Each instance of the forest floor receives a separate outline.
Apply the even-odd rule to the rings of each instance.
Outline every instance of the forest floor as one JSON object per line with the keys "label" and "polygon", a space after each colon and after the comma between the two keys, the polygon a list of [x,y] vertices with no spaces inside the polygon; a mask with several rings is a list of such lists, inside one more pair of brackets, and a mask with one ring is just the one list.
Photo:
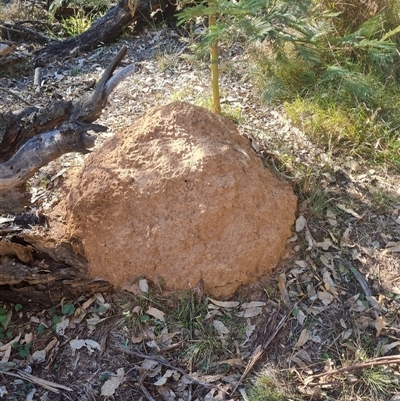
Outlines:
{"label": "forest floor", "polygon": [[[248,71],[249,55],[238,45],[221,54],[222,112],[236,123],[240,132],[253,140],[253,145],[267,166],[292,184],[299,198],[298,214],[286,257],[271,276],[254,285],[242,288],[232,299],[223,302],[190,294],[171,294],[143,280],[137,283],[137,293],[121,292],[94,295],[89,298],[70,300],[48,310],[26,305],[0,305],[0,398],[6,400],[243,400],[397,400],[400,395],[400,183],[398,172],[331,149],[322,149],[310,142],[305,134],[290,123],[281,106],[264,104]],[[0,86],[14,92],[32,105],[43,106],[59,95],[74,101],[91,89],[104,68],[123,44],[129,48],[124,63],[136,63],[136,72],[116,88],[98,122],[110,128],[97,141],[97,147],[151,107],[179,100],[207,107],[210,103],[209,72],[206,64],[194,59],[186,41],[171,29],[157,29],[122,39],[119,43],[73,58],[54,63],[44,68],[41,89],[33,87],[33,70],[17,76],[0,78]],[[57,199],[59,186],[70,168],[80,166],[85,159],[83,155],[69,154],[43,168],[30,182],[36,206],[46,211]],[[5,92],[0,99],[0,112],[26,107],[22,100]],[[9,216],[0,216],[0,225],[11,224]],[[21,45],[20,53],[29,51]]]}

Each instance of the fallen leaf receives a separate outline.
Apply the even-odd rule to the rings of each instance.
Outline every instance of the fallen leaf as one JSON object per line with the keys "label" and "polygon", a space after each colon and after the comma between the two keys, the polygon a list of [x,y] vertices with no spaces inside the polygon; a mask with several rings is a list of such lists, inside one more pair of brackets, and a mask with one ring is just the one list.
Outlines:
{"label": "fallen leaf", "polygon": [[292,308],[292,305],[290,300],[288,291],[286,285],[286,277],[284,273],[282,273],[278,275],[278,287],[283,301],[286,306],[290,309]]}
{"label": "fallen leaf", "polygon": [[295,345],[295,347],[299,348],[300,347],[304,345],[310,338],[311,334],[309,330],[304,328],[300,334],[299,338]]}
{"label": "fallen leaf", "polygon": [[161,378],[160,378],[154,383],[152,383],[156,386],[162,386],[167,382],[168,378],[169,378],[177,371],[170,369],[168,369]]}
{"label": "fallen leaf", "polygon": [[357,213],[351,209],[346,207],[345,205],[341,204],[337,204],[336,206],[343,211],[349,214],[358,219],[360,219],[361,216]]}
{"label": "fallen leaf", "polygon": [[143,334],[138,335],[140,336],[133,336],[131,337],[131,341],[133,344],[137,344],[142,342],[143,340]]}
{"label": "fallen leaf", "polygon": [[218,320],[214,320],[213,323],[214,328],[221,336],[226,335],[230,333],[230,331],[224,324],[224,323]]}
{"label": "fallen leaf", "polygon": [[323,281],[325,285],[325,289],[330,292],[334,295],[338,296],[338,292],[332,279],[329,272],[325,270],[323,274]]}
{"label": "fallen leaf", "polygon": [[333,295],[326,291],[319,291],[317,295],[318,295],[318,299],[326,306],[327,306],[333,301],[334,297]]}
{"label": "fallen leaf", "polygon": [[308,267],[308,263],[304,260],[298,260],[300,261],[295,261],[295,265],[296,265],[302,268],[302,269],[306,269]]}
{"label": "fallen leaf", "polygon": [[297,312],[296,318],[301,326],[302,325],[303,325],[306,318],[306,315],[302,310],[298,309]]}
{"label": "fallen leaf", "polygon": [[260,301],[252,301],[250,302],[241,304],[241,308],[244,309],[254,308],[258,307],[262,307],[266,305],[266,302]]}
{"label": "fallen leaf", "polygon": [[300,368],[305,369],[307,366],[301,359],[295,356],[291,356],[290,359],[291,360],[297,364]]}
{"label": "fallen leaf", "polygon": [[383,345],[381,348],[381,355],[385,355],[386,354],[395,347],[400,347],[400,341],[396,341],[389,344]]}
{"label": "fallen leaf", "polygon": [[65,329],[68,327],[69,323],[69,319],[66,317],[62,317],[61,321],[55,325],[55,330],[58,335],[64,335]]}
{"label": "fallen leaf", "polygon": [[333,245],[330,239],[325,238],[323,242],[319,242],[315,244],[317,246],[315,247],[321,248],[326,251],[327,250]]}
{"label": "fallen leaf", "polygon": [[345,330],[345,331],[341,333],[341,336],[342,340],[346,340],[347,339],[352,335],[352,330],[350,329],[349,329]]}
{"label": "fallen leaf", "polygon": [[35,351],[32,355],[32,358],[35,363],[39,363],[45,361],[46,359],[46,351],[44,348],[43,350],[39,350]]}
{"label": "fallen leaf", "polygon": [[86,347],[90,353],[94,352],[95,349],[99,350],[101,349],[100,344],[93,340],[89,339],[73,339],[69,343],[74,353],[77,349],[81,349],[82,347]]}
{"label": "fallen leaf", "polygon": [[138,284],[140,289],[143,293],[147,293],[149,288],[148,283],[146,279],[141,279]]}
{"label": "fallen leaf", "polygon": [[114,395],[117,389],[124,380],[124,375],[125,373],[123,368],[119,368],[117,371],[116,375],[114,375],[103,384],[101,388],[101,395],[106,397],[110,397]]}
{"label": "fallen leaf", "polygon": [[303,215],[300,215],[296,220],[295,224],[295,228],[296,232],[300,232],[303,231],[307,224],[307,221]]}
{"label": "fallen leaf", "polygon": [[150,307],[147,311],[146,313],[150,315],[163,322],[165,321],[165,313],[160,310],[156,308],[152,307]]}
{"label": "fallen leaf", "polygon": [[377,332],[376,335],[377,338],[379,336],[382,330],[386,325],[386,323],[384,317],[380,316],[377,316],[375,322],[374,321],[374,326]]}
{"label": "fallen leaf", "polygon": [[235,301],[221,301],[215,300],[211,298],[208,298],[213,304],[219,307],[226,308],[234,308],[238,306],[239,304],[239,302]]}
{"label": "fallen leaf", "polygon": [[308,228],[306,228],[305,237],[308,244],[308,246],[307,250],[311,250],[314,246],[315,242]]}
{"label": "fallen leaf", "polygon": [[360,326],[362,330],[366,330],[369,326],[373,324],[373,320],[371,317],[367,316],[361,316],[354,321]]}

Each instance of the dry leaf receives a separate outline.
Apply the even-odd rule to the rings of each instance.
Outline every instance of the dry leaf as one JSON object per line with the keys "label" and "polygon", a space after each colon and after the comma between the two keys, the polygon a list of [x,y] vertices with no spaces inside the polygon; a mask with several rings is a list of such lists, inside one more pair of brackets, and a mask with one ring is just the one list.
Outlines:
{"label": "dry leaf", "polygon": [[278,287],[281,294],[282,299],[285,305],[290,309],[291,309],[292,305],[290,300],[288,291],[286,285],[286,277],[284,273],[278,275]]}
{"label": "dry leaf", "polygon": [[176,373],[176,370],[168,369],[162,377],[160,378],[154,383],[153,384],[157,386],[163,386],[171,376]]}
{"label": "dry leaf", "polygon": [[325,285],[325,289],[328,291],[329,291],[334,295],[338,296],[338,292],[332,279],[329,272],[325,270],[323,274],[323,281]]}
{"label": "dry leaf", "polygon": [[131,341],[133,344],[137,344],[142,342],[143,340],[143,334],[138,335],[140,336],[133,336],[131,337]]}
{"label": "dry leaf", "polygon": [[[367,296],[366,298],[369,303],[373,308],[377,310],[385,313],[387,312],[387,308],[382,305],[376,298],[377,297],[371,296]],[[382,302],[382,299],[381,300]]]}
{"label": "dry leaf", "polygon": [[345,205],[341,204],[337,204],[336,206],[340,209],[347,213],[352,215],[353,216],[358,219],[360,219],[361,216],[357,213],[351,209],[346,207]]}
{"label": "dry leaf", "polygon": [[93,340],[89,339],[84,340],[80,339],[74,339],[69,342],[74,354],[77,349],[81,349],[82,347],[86,347],[90,353],[94,352],[95,349],[99,350],[101,349],[100,344]]}
{"label": "dry leaf", "polygon": [[221,301],[215,300],[211,298],[208,298],[213,304],[219,307],[226,308],[233,308],[238,306],[239,304],[239,302],[235,301]]}
{"label": "dry leaf", "polygon": [[248,318],[256,316],[263,312],[261,307],[256,307],[254,308],[248,308],[243,311],[238,312],[236,315],[240,317]]}
{"label": "dry leaf", "polygon": [[295,265],[296,265],[302,268],[303,269],[304,269],[308,268],[308,263],[304,260],[298,260],[300,261],[295,261]]}
{"label": "dry leaf", "polygon": [[345,330],[345,331],[341,333],[341,336],[342,340],[346,340],[347,339],[352,335],[352,330],[350,329],[349,329]]}
{"label": "dry leaf", "polygon": [[385,355],[386,354],[392,349],[395,347],[398,347],[400,351],[400,341],[396,341],[389,344],[383,345],[381,348],[381,355]]}
{"label": "dry leaf", "polygon": [[303,325],[306,318],[306,315],[302,310],[298,309],[297,313],[296,318],[301,326],[302,325]]}
{"label": "dry leaf", "polygon": [[117,371],[116,375],[114,375],[103,384],[101,388],[101,395],[106,397],[110,397],[114,395],[117,389],[124,380],[124,373],[125,373],[123,368],[119,368]]}
{"label": "dry leaf", "polygon": [[296,232],[300,232],[303,231],[307,224],[307,221],[303,215],[300,215],[296,220],[295,224],[295,228]]}
{"label": "dry leaf", "polygon": [[298,340],[295,345],[297,348],[302,346],[310,339],[311,335],[310,331],[307,329],[303,329],[300,335]]}
{"label": "dry leaf", "polygon": [[334,297],[334,296],[326,291],[319,291],[317,295],[318,295],[318,299],[326,306],[330,304],[333,301]]}
{"label": "dry leaf", "polygon": [[62,317],[61,321],[60,322],[56,324],[55,329],[56,333],[59,335],[63,336],[66,328],[68,327],[69,323],[69,319],[66,317]]}
{"label": "dry leaf", "polygon": [[371,317],[367,316],[362,316],[358,318],[354,321],[361,327],[362,330],[366,330],[368,327],[369,326],[373,324],[373,320]]}
{"label": "dry leaf", "polygon": [[156,308],[152,307],[150,307],[147,311],[146,313],[150,315],[163,322],[165,321],[165,313],[160,310]]}
{"label": "dry leaf", "polygon": [[258,307],[262,307],[266,305],[266,302],[260,301],[250,301],[252,302],[244,303],[241,306],[242,309],[254,308]]}
{"label": "dry leaf", "polygon": [[35,363],[39,363],[45,361],[46,359],[46,351],[44,348],[43,350],[39,350],[35,351],[32,355],[32,358]]}
{"label": "dry leaf", "polygon": [[290,359],[298,365],[299,367],[303,369],[307,368],[307,365],[299,358],[295,356],[291,356]]}
{"label": "dry leaf", "polygon": [[319,242],[315,244],[318,248],[321,248],[326,251],[327,250],[333,245],[330,239],[325,238],[323,242]]}
{"label": "dry leaf", "polygon": [[306,228],[305,237],[308,244],[308,246],[307,250],[311,250],[314,246],[315,242],[308,228]]}
{"label": "dry leaf", "polygon": [[379,336],[382,330],[386,325],[386,323],[384,317],[380,316],[377,316],[375,322],[374,321],[374,326],[377,331],[376,336],[377,337]]}
{"label": "dry leaf", "polygon": [[214,320],[213,323],[214,328],[221,336],[226,335],[230,333],[230,331],[224,324],[224,323],[218,320]]}
{"label": "dry leaf", "polygon": [[146,279],[141,279],[138,284],[140,289],[143,293],[147,293],[149,288],[148,283]]}

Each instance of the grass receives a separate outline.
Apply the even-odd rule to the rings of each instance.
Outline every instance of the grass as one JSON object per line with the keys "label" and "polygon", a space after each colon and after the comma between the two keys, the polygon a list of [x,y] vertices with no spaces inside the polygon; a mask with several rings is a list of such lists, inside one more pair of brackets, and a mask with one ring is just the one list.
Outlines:
{"label": "grass", "polygon": [[284,389],[288,389],[287,385],[282,383],[277,380],[275,370],[267,369],[258,376],[248,387],[248,401],[286,401],[291,398]]}
{"label": "grass", "polygon": [[[199,298],[190,292],[183,293],[178,296],[168,297],[154,289],[149,289],[148,293],[136,296],[125,293],[120,302],[121,316],[116,325],[126,333],[128,339],[142,337],[145,342],[149,332],[153,333],[155,341],[168,333],[175,333],[183,344],[179,357],[186,361],[193,370],[206,373],[213,372],[219,372],[225,368],[216,362],[232,357],[230,350],[234,349],[232,341],[237,340],[244,331],[240,327],[240,318],[228,315],[219,317],[227,326],[231,334],[222,336],[217,333],[213,324],[214,320],[209,314],[207,298]],[[161,321],[146,312],[152,307],[156,308],[165,312],[165,320]]]}

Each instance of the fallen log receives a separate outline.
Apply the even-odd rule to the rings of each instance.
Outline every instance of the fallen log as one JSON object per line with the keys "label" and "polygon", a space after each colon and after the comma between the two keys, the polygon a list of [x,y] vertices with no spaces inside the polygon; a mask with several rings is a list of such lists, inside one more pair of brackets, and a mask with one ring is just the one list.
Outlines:
{"label": "fallen log", "polygon": [[161,10],[162,18],[172,17],[176,10],[176,3],[173,3],[168,0],[121,0],[101,18],[95,21],[91,27],[81,34],[63,41],[53,43],[39,50],[35,54],[35,66],[45,66],[52,60],[76,54],[81,51],[87,51],[95,48],[102,44],[113,42],[118,38],[125,28],[135,22],[145,25],[157,20],[151,14],[157,10]]}
{"label": "fallen log", "polygon": [[[63,154],[70,152],[88,153],[94,144],[95,136],[88,133],[89,129],[96,132],[103,131],[105,127],[93,123],[100,115],[109,95],[120,82],[134,71],[134,64],[113,73],[126,53],[125,46],[118,53],[105,70],[93,92],[75,102],[64,101],[60,100],[45,108],[29,107],[16,113],[10,112],[0,115],[0,214],[22,212],[31,198],[25,190],[25,183],[39,168]],[[75,299],[81,295],[109,291],[112,287],[107,281],[94,279],[87,274],[87,260],[74,252],[74,242],[64,242],[62,235],[56,238],[55,230],[50,233],[46,226],[46,219],[31,213],[22,213],[26,215],[13,218],[1,218],[2,221],[13,221],[17,224],[0,229],[0,300],[23,304],[32,303],[47,306],[59,303],[62,298]]]}

